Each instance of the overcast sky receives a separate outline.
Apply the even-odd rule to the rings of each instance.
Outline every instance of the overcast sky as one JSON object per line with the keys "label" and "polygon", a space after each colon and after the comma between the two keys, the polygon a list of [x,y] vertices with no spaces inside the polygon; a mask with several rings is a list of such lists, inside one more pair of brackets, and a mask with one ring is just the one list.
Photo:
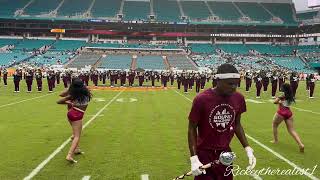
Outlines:
{"label": "overcast sky", "polygon": [[307,4],[308,4],[308,0],[293,0],[294,3],[297,11],[307,10],[308,9]]}

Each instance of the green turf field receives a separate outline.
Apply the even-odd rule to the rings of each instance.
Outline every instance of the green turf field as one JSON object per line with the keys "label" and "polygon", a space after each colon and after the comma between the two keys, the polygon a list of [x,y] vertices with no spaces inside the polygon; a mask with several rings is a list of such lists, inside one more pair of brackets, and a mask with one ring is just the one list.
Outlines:
{"label": "green turf field", "polygon": [[[105,91],[101,90],[93,91],[94,97],[89,106],[84,119],[85,128],[82,135],[80,145],[85,154],[76,156],[77,164],[70,164],[64,159],[69,147],[68,140],[71,134],[71,129],[66,119],[66,106],[57,105],[58,95],[63,89],[62,84],[57,87],[51,95],[47,91],[47,85],[44,81],[44,91],[40,93],[35,92],[35,81],[32,93],[26,93],[26,86],[23,80],[20,93],[13,93],[13,83],[9,78],[9,86],[5,87],[1,81],[0,90],[0,179],[22,179],[26,177],[52,154],[51,159],[45,162],[43,167],[34,173],[33,179],[72,179],[79,180],[86,176],[90,176],[90,179],[124,180],[141,179],[141,175],[148,174],[150,180],[169,180],[190,169],[189,154],[187,140],[188,115],[195,92],[195,88],[190,93],[186,94],[175,88],[161,91],[149,92]],[[315,99],[309,100],[304,82],[300,82],[297,98],[297,103],[293,109],[296,129],[305,145],[305,154],[299,153],[297,145],[287,132],[284,123],[279,128],[279,144],[275,145],[270,143],[272,136],[271,122],[277,107],[269,102],[271,92],[262,94],[262,99],[255,99],[255,87],[253,86],[250,93],[243,92],[243,84],[239,90],[248,98],[259,102],[247,101],[247,111],[242,117],[242,122],[250,144],[255,151],[257,162],[256,169],[268,168],[285,170],[292,169],[296,166],[303,168],[312,168],[316,165],[320,165],[320,145],[318,140],[320,127],[320,84],[316,85]],[[269,180],[286,179],[291,180],[316,179],[320,178],[320,167],[316,167],[313,176],[269,176],[263,175],[256,177],[245,175],[236,176],[235,179],[264,179]],[[235,136],[231,146],[237,157],[235,164],[244,169],[247,165],[247,158],[243,149]],[[185,179],[194,179],[190,176]],[[212,83],[207,83],[208,88]],[[56,153],[52,155],[56,149]]]}

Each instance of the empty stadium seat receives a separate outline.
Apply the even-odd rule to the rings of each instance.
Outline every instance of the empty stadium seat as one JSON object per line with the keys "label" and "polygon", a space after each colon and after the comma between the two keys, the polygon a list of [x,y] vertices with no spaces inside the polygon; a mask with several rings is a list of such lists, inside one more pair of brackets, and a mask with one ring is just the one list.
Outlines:
{"label": "empty stadium seat", "polygon": [[190,61],[187,57],[181,56],[168,56],[167,59],[171,67],[177,68],[179,70],[197,70],[197,68],[193,63],[192,65],[191,59]]}
{"label": "empty stadium seat", "polygon": [[202,19],[206,19],[210,16],[211,16],[210,12],[208,8],[205,4],[204,2],[200,1],[181,1],[181,4],[185,14],[187,16],[192,20],[196,20],[197,19],[201,20]]}
{"label": "empty stadium seat", "polygon": [[28,6],[25,10],[24,14],[33,15],[47,14],[56,8],[58,8],[57,7],[61,1],[59,0],[47,0],[49,1],[43,0],[36,0]]}
{"label": "empty stadium seat", "polygon": [[236,21],[240,19],[241,18],[241,14],[240,13],[232,3],[233,2],[218,2],[208,1],[208,3],[214,14],[218,16],[223,20],[229,20]]}
{"label": "empty stadium seat", "polygon": [[283,3],[261,3],[262,5],[270,11],[276,16],[280,18],[285,22],[283,23],[290,24],[297,24],[296,20],[294,18],[295,16],[293,4]]}
{"label": "empty stadium seat", "polygon": [[94,5],[91,11],[93,17],[115,17],[118,13],[120,8],[121,2],[120,0],[96,0]]}
{"label": "empty stadium seat", "polygon": [[272,19],[272,15],[271,15],[262,7],[257,3],[241,2],[235,2],[238,7],[240,8],[242,12],[253,20],[258,21],[264,22],[266,21],[270,21]]}
{"label": "empty stadium seat", "polygon": [[103,68],[112,69],[130,69],[132,60],[132,56],[130,55],[107,55],[107,56],[101,59],[101,63],[99,67]]}
{"label": "empty stadium seat", "polygon": [[16,10],[19,9],[23,8],[30,0],[0,0],[0,16],[3,17],[13,17]]}
{"label": "empty stadium seat", "polygon": [[160,56],[138,56],[137,61],[136,67],[139,68],[151,70],[162,70],[166,69],[166,68],[163,61],[164,61],[162,57]]}
{"label": "empty stadium seat", "polygon": [[154,0],[153,2],[154,6],[154,10],[156,17],[157,21],[176,22],[181,21],[180,18],[181,14],[178,6],[177,1],[167,0]]}
{"label": "empty stadium seat", "polygon": [[75,68],[82,68],[88,65],[93,65],[98,61],[101,56],[101,55],[93,53],[83,53],[81,54],[74,59],[68,66],[68,67]]}
{"label": "empty stadium seat", "polygon": [[223,50],[224,52],[234,54],[248,54],[249,52],[249,48],[242,44],[217,44],[217,47]]}
{"label": "empty stadium seat", "polygon": [[81,15],[86,12],[86,11],[89,7],[92,1],[86,0],[65,0],[63,4],[58,11],[58,15],[61,16],[70,16]]}
{"label": "empty stadium seat", "polygon": [[190,47],[192,52],[202,54],[214,54],[216,52],[216,48],[215,45],[209,44],[189,44]]}
{"label": "empty stadium seat", "polygon": [[148,16],[150,13],[150,4],[149,2],[137,1],[125,1],[123,9],[124,19],[125,20],[147,20],[149,19]]}

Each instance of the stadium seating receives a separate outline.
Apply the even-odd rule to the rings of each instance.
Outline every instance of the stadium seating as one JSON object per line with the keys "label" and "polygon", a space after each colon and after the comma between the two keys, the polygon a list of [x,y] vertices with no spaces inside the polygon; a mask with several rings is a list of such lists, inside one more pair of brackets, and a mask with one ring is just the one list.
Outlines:
{"label": "stadium seating", "polygon": [[262,54],[266,54],[281,55],[285,54],[282,50],[282,49],[276,46],[274,46],[266,44],[247,44],[247,47],[250,49],[252,49],[257,51]]}
{"label": "stadium seating", "polygon": [[275,57],[271,58],[275,63],[279,65],[287,68],[293,70],[299,71],[303,71],[306,67],[305,67],[306,65],[302,62],[300,58],[290,57]]}
{"label": "stadium seating", "polygon": [[139,1],[125,1],[123,11],[124,16],[124,20],[128,20],[126,21],[133,20],[147,20],[149,19],[148,16],[150,13],[150,4],[149,2]]}
{"label": "stadium seating", "polygon": [[61,16],[69,16],[82,15],[89,7],[92,1],[86,0],[65,0],[63,4],[58,11],[58,15]]}
{"label": "stadium seating", "polygon": [[74,51],[82,46],[85,46],[86,44],[86,42],[85,41],[71,40],[59,40],[54,43],[50,49],[52,52],[52,50],[61,51]]}
{"label": "stadium seating", "polygon": [[266,21],[270,21],[272,18],[272,16],[262,7],[257,3],[241,2],[236,2],[236,5],[240,8],[242,12],[253,20],[258,21],[264,22]]}
{"label": "stadium seating", "polygon": [[2,47],[8,45],[13,45],[17,44],[20,40],[21,39],[0,39],[0,47]]}
{"label": "stadium seating", "polygon": [[89,43],[85,45],[88,47],[103,47],[116,48],[120,48],[121,46],[121,44],[115,43]]}
{"label": "stadium seating", "polygon": [[119,0],[96,0],[94,5],[91,11],[93,17],[115,17],[117,13],[118,14],[120,7],[121,1]]}
{"label": "stadium seating", "polygon": [[197,70],[198,68],[194,66],[190,60],[186,57],[178,56],[168,56],[167,58],[169,63],[171,67],[177,68],[179,70]]}
{"label": "stadium seating", "polygon": [[296,50],[297,49],[299,53],[309,53],[316,52],[320,52],[320,46],[318,45],[303,45],[299,46],[296,46]]}
{"label": "stadium seating", "polygon": [[13,17],[16,10],[24,7],[30,0],[0,0],[0,16],[3,17]]}
{"label": "stadium seating", "polygon": [[83,53],[81,54],[74,59],[75,60],[71,62],[68,66],[68,67],[75,68],[82,68],[88,65],[93,65],[98,61],[101,56],[102,55],[100,55],[93,53]]}
{"label": "stadium seating", "polygon": [[297,24],[296,20],[294,18],[295,15],[294,10],[293,4],[281,3],[261,3],[261,4],[276,16],[280,18],[285,22],[283,23],[290,24]]}
{"label": "stadium seating", "polygon": [[211,44],[189,44],[190,47],[192,52],[194,53],[205,54],[212,54],[216,53],[216,46]]}
{"label": "stadium seating", "polygon": [[29,40],[24,40],[18,41],[20,42],[16,44],[15,49],[19,50],[23,50],[24,49],[29,51],[35,49],[37,49],[41,47],[46,45],[50,45],[54,43],[54,41],[52,40],[43,40],[27,39]]}
{"label": "stadium seating", "polygon": [[107,56],[101,59],[101,63],[99,67],[103,68],[112,69],[120,69],[118,70],[125,69],[130,69],[132,60],[132,56],[130,55],[107,55]]}
{"label": "stadium seating", "polygon": [[166,68],[164,64],[164,61],[162,57],[160,56],[138,56],[137,61],[136,67],[139,68],[151,70],[165,70]]}
{"label": "stadium seating", "polygon": [[200,67],[212,67],[216,65],[214,64],[218,64],[218,60],[217,59],[221,56],[215,55],[214,55],[209,58],[205,58],[201,57],[201,59],[195,59],[194,62]]}
{"label": "stadium seating", "polygon": [[319,13],[318,9],[317,11],[309,11],[305,12],[297,13],[297,19],[300,20],[308,20],[312,19],[318,15]]}
{"label": "stadium seating", "polygon": [[180,21],[180,11],[178,6],[177,1],[167,0],[154,0],[154,10],[156,17],[157,21],[176,22]]}
{"label": "stadium seating", "polygon": [[26,59],[27,58],[31,56],[31,54],[20,52],[22,51],[13,51],[9,53],[0,53],[0,65],[9,65],[13,63],[14,62],[19,62]]}
{"label": "stadium seating", "polygon": [[230,20],[235,21],[239,20],[240,17],[241,19],[241,15],[240,13],[232,3],[233,2],[218,2],[208,1],[208,3],[214,14],[220,17],[220,19],[225,20]]}
{"label": "stadium seating", "polygon": [[65,64],[69,59],[74,57],[74,54],[70,53],[55,51],[49,51],[42,55],[39,55],[35,56],[28,60],[28,62],[32,63],[39,66],[44,65],[52,65],[57,64],[58,60],[59,62],[60,60],[61,64]]}
{"label": "stadium seating", "polygon": [[192,20],[199,19],[206,19],[210,16],[211,16],[210,12],[208,8],[203,1],[181,1],[181,4],[185,14],[187,16]]}
{"label": "stadium seating", "polygon": [[49,1],[43,0],[36,0],[27,7],[29,8],[26,8],[24,14],[30,15],[34,15],[47,14],[51,11],[55,9],[59,4],[62,1],[58,0],[47,0]]}
{"label": "stadium seating", "polygon": [[223,50],[224,52],[234,54],[248,54],[249,52],[249,48],[246,47],[246,45],[240,44],[217,44],[217,46],[218,48]]}

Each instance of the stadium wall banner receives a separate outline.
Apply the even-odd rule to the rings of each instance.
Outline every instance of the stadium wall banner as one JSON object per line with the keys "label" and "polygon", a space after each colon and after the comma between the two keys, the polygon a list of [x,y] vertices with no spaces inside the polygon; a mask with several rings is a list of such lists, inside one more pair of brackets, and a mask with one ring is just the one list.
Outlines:
{"label": "stadium wall banner", "polygon": [[65,29],[51,29],[50,32],[53,33],[65,33]]}
{"label": "stadium wall banner", "polygon": [[192,33],[174,32],[163,32],[165,33],[159,32],[121,32],[110,30],[67,30],[66,33],[88,34],[96,34],[105,35],[124,36],[136,36],[155,37],[153,36],[162,37],[197,37],[201,36],[208,37],[211,35],[208,33]]}

